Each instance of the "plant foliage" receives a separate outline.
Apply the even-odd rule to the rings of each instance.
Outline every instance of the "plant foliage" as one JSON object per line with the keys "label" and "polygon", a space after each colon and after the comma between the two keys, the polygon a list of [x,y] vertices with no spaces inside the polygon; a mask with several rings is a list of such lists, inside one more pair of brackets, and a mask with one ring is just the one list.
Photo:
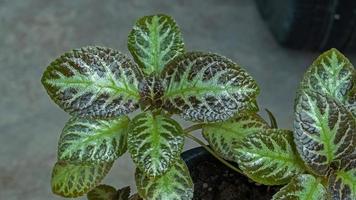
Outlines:
{"label": "plant foliage", "polygon": [[[222,122],[241,112],[257,110],[256,98],[259,92],[258,86],[251,76],[237,64],[227,58],[213,53],[193,52],[185,52],[183,38],[177,25],[171,17],[160,14],[143,17],[137,21],[128,37],[128,48],[134,60],[114,49],[104,47],[90,46],[72,50],[55,59],[47,68],[42,77],[42,83],[51,99],[61,108],[72,116],[61,133],[58,148],[58,161],[53,168],[52,189],[54,193],[66,197],[77,197],[88,193],[88,199],[105,199],[119,200],[133,199],[168,200],[176,199],[188,200],[193,198],[193,184],[186,166],[180,158],[186,133],[179,123],[170,117],[177,113],[187,120],[204,123]],[[136,182],[139,193],[130,198],[128,188],[119,190],[100,183],[112,165],[127,149],[137,167]],[[248,126],[256,122],[256,126],[267,126],[258,118],[253,117],[236,126],[247,135],[254,130],[253,126],[250,131],[243,130],[242,126]],[[138,114],[131,119],[128,115],[139,109]],[[225,144],[221,140],[220,148]]]}

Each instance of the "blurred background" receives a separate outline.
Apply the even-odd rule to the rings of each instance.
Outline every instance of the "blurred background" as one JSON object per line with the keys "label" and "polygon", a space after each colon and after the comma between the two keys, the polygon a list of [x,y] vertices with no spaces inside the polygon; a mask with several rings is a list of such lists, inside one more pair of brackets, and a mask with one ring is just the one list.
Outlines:
{"label": "blurred background", "polygon": [[[50,190],[51,169],[56,160],[57,141],[62,128],[69,116],[50,100],[40,82],[42,73],[49,63],[64,52],[74,48],[90,45],[99,45],[115,48],[127,54],[127,36],[136,19],[144,15],[163,13],[173,16],[182,30],[187,50],[209,51],[225,55],[241,65],[256,79],[261,89],[259,100],[262,115],[266,116],[263,110],[267,108],[273,112],[282,128],[292,128],[293,102],[297,86],[304,72],[319,53],[306,50],[293,50],[280,46],[277,41],[288,47],[288,42],[278,39],[278,34],[271,27],[270,19],[280,19],[270,14],[262,14],[267,20],[263,20],[254,1],[250,0],[112,0],[99,1],[94,0],[0,0],[0,200],[34,200],[63,199],[52,194]],[[104,182],[120,187],[127,185],[134,186],[134,168],[130,157],[126,154],[116,162],[114,167]],[[295,48],[319,50],[330,47],[330,45],[307,47],[300,44],[311,44],[315,39],[325,35],[326,31],[314,31],[312,37],[307,40],[299,39]],[[356,64],[356,54],[343,52]],[[187,140],[185,149],[189,149],[197,145]],[[347,39],[339,47],[348,50]],[[350,30],[347,37],[352,38],[356,35]],[[291,41],[287,35],[283,32],[285,41]],[[304,33],[310,30],[301,26]],[[331,19],[339,19],[343,15],[339,15]],[[286,22],[276,21],[282,25]],[[310,28],[315,26],[309,24]]]}

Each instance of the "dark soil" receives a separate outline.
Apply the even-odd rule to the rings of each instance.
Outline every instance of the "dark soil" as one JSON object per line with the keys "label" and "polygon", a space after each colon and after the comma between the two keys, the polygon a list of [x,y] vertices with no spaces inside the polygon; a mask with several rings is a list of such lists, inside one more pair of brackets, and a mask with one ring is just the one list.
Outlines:
{"label": "dark soil", "polygon": [[261,185],[257,185],[244,176],[231,170],[213,158],[209,158],[194,164],[194,167],[191,167],[190,170],[191,175],[194,182],[194,200],[269,200],[272,198],[273,194],[277,192],[279,188],[277,187],[270,187]]}

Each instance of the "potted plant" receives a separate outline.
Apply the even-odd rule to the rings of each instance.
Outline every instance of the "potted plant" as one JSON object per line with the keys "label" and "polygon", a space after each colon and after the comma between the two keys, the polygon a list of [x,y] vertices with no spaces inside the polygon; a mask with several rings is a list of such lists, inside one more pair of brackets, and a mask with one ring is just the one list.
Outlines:
{"label": "potted plant", "polygon": [[[254,181],[267,185],[280,185],[291,182],[275,195],[275,198],[292,188],[296,189],[297,177],[306,176],[312,180],[319,180],[320,174],[308,175],[299,175],[309,172],[314,172],[303,155],[305,142],[302,133],[296,129],[295,138],[298,150],[302,156],[298,156],[290,131],[277,129],[276,121],[270,111],[271,125],[269,125],[256,113],[258,109],[256,98],[259,92],[257,84],[249,74],[233,61],[217,54],[198,52],[186,52],[179,28],[171,17],[164,15],[145,16],[138,20],[128,37],[128,47],[134,60],[111,48],[92,46],[73,50],[64,54],[51,63],[43,74],[42,82],[52,100],[71,115],[60,136],[58,147],[58,160],[53,169],[51,183],[53,192],[64,197],[77,197],[88,193],[88,199],[179,199],[188,200],[193,198],[193,182],[186,164],[180,156],[186,136],[200,144],[220,162],[232,170],[245,175]],[[326,65],[339,74],[332,78],[322,73],[315,79],[313,75],[320,72],[319,67],[312,67],[302,85],[299,99],[309,93],[316,94],[335,101],[335,105],[345,108],[341,114],[346,117],[336,121],[351,127],[341,126],[338,130],[351,130],[346,133],[347,143],[337,143],[337,147],[348,146],[344,153],[327,167],[327,172],[334,171],[326,177],[334,177],[334,181],[347,190],[343,193],[353,199],[354,192],[354,162],[349,162],[348,156],[352,157],[355,147],[355,120],[347,109],[353,109],[355,72],[350,63],[335,49],[323,55],[329,59],[329,54],[345,65],[338,65],[331,61],[319,61],[322,70]],[[137,167],[135,177],[138,193],[130,197],[129,188],[116,189],[100,183],[110,169],[114,161],[128,150]],[[191,127],[184,128],[171,117],[176,114],[193,123]],[[200,129],[210,146],[193,136],[190,132]],[[305,117],[303,101],[297,100],[296,114]],[[266,157],[257,157],[252,153],[256,150],[270,152]],[[281,155],[293,161],[289,163],[269,155]],[[296,118],[296,123],[303,127],[312,126],[303,124],[304,119]],[[334,83],[341,83],[327,93],[330,88],[324,89],[323,83],[332,88]],[[127,115],[139,109],[141,111],[130,119]],[[341,133],[331,139],[339,141]],[[336,118],[333,110],[331,116],[334,123]],[[318,149],[323,144],[312,144]],[[239,167],[227,161],[238,162]],[[266,192],[270,187],[262,186]]]}

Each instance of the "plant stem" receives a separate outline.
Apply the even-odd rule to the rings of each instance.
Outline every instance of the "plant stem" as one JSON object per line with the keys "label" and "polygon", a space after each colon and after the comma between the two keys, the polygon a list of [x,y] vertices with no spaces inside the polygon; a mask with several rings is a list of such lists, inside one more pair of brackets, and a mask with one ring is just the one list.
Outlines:
{"label": "plant stem", "polygon": [[[225,165],[231,169],[241,174],[243,174],[243,172],[239,169],[234,166],[228,162],[226,161],[218,155],[209,147],[202,141],[201,140],[185,131],[187,137],[191,139],[202,146],[204,148],[217,159]],[[190,130],[189,127],[188,129],[184,129],[186,130]]]}
{"label": "plant stem", "polygon": [[184,133],[186,134],[190,134],[189,133],[194,131],[197,130],[201,129],[203,125],[204,124],[195,124],[189,127],[184,129]]}

